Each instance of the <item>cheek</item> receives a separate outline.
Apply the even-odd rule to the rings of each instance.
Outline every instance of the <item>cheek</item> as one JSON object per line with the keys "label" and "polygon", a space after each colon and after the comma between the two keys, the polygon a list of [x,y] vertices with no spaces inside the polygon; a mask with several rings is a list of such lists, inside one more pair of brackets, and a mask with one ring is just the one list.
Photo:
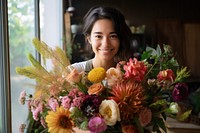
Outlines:
{"label": "cheek", "polygon": [[120,44],[119,43],[119,42],[114,45],[114,46],[117,52],[119,51]]}

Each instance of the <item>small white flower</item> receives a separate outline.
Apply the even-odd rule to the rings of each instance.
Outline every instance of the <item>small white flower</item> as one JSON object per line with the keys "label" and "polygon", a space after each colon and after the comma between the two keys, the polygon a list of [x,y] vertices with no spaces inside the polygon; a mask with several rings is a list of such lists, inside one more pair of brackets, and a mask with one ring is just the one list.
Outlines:
{"label": "small white flower", "polygon": [[179,107],[177,103],[176,102],[172,102],[171,104],[170,102],[170,107],[169,108],[171,111],[171,113],[176,114],[177,114],[179,109],[178,110]]}

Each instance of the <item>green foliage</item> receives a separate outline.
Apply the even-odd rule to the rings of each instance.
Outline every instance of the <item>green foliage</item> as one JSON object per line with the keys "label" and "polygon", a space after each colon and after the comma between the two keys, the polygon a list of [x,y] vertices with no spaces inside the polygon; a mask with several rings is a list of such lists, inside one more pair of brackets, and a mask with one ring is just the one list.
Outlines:
{"label": "green foliage", "polygon": [[176,79],[175,80],[176,82],[180,81],[180,82],[184,79],[190,76],[190,72],[188,70],[187,72],[187,67],[185,67],[181,69],[178,69],[176,73],[177,75]]}
{"label": "green foliage", "polygon": [[180,121],[184,121],[187,117],[188,118],[191,113],[192,110],[189,110],[185,112],[179,116],[178,117],[177,119]]}
{"label": "green foliage", "polygon": [[30,52],[34,52],[34,50],[31,44],[31,40],[34,36],[34,1],[30,0],[28,3],[27,0],[22,0],[18,1],[14,0],[8,0],[8,18],[9,38],[10,57],[10,61],[11,73],[13,76],[15,73],[15,66],[23,66],[27,65],[27,61],[25,59],[26,55]]}

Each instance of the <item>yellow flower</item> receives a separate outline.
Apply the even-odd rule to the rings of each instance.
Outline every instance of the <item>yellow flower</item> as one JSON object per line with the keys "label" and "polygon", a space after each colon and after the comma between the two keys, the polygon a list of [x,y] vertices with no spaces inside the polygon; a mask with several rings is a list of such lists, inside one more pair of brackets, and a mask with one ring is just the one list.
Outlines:
{"label": "yellow flower", "polygon": [[46,116],[46,120],[48,128],[48,131],[51,133],[70,133],[74,132],[72,128],[73,127],[73,123],[70,117],[69,118],[70,112],[68,109],[65,109],[61,106],[56,108],[56,112],[52,111],[48,111],[48,115]]}
{"label": "yellow flower", "polygon": [[88,74],[88,80],[94,83],[97,83],[102,81],[106,76],[106,70],[104,68],[100,67],[96,68],[95,68],[91,70]]}

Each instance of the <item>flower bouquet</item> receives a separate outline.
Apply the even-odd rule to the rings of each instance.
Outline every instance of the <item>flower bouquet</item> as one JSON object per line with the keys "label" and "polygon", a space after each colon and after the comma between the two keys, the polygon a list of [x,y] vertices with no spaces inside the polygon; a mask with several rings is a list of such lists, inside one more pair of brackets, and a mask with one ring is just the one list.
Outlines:
{"label": "flower bouquet", "polygon": [[167,132],[165,121],[167,116],[173,117],[179,120],[184,120],[190,115],[191,111],[190,109],[179,112],[179,103],[185,100],[188,95],[188,85],[182,81],[190,75],[185,66],[180,68],[169,45],[163,45],[163,51],[159,45],[155,48],[147,47],[140,60],[134,58],[130,58],[129,61],[122,61],[118,63],[116,67],[111,68],[107,70],[101,67],[92,69],[89,73],[79,72],[77,70],[70,67],[70,62],[64,51],[59,48],[53,49],[43,42],[42,42],[35,38],[33,41],[34,46],[42,56],[45,63],[45,59],[52,59],[53,69],[49,71],[44,67],[30,54],[29,54],[28,58],[32,64],[32,66],[16,68],[17,73],[36,80],[35,91],[33,95],[26,94],[26,90],[22,92],[19,99],[21,104],[24,104],[27,100],[30,112],[30,115],[28,127],[22,124],[21,131],[26,127],[28,132],[39,132],[62,133],[75,132],[74,127],[94,133],[121,133],[143,133],[149,130],[159,132],[163,131]]}

